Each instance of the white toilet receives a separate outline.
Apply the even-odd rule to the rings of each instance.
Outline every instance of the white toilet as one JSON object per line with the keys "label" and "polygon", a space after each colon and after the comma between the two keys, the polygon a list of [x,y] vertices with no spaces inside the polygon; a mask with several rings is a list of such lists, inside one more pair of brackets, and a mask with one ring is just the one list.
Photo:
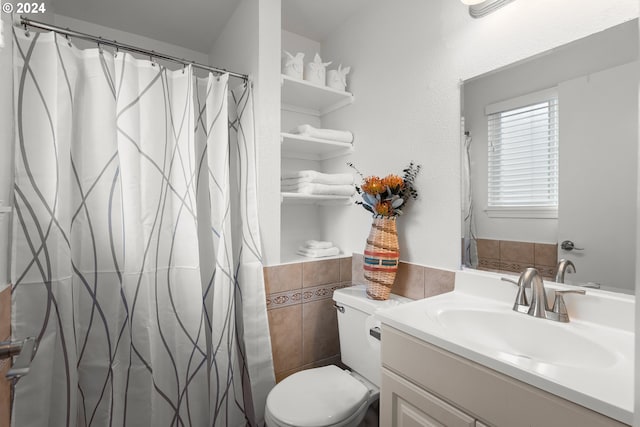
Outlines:
{"label": "white toilet", "polygon": [[333,365],[301,371],[286,378],[275,386],[268,395],[265,413],[265,419],[267,427],[328,427],[357,426],[363,419],[370,404],[378,400],[380,380],[380,340],[374,337],[379,331],[379,322],[374,319],[372,315],[376,310],[392,307],[412,300],[391,294],[389,301],[378,301],[366,298],[366,286],[353,286],[334,291],[333,299],[336,301],[342,362],[353,370],[345,370]]}

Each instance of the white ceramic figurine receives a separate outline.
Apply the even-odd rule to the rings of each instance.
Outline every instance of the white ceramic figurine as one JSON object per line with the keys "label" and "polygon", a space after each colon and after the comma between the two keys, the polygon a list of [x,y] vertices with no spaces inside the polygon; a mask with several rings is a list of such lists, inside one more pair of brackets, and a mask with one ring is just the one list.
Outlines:
{"label": "white ceramic figurine", "polygon": [[337,90],[344,91],[346,90],[346,79],[347,75],[350,71],[350,67],[342,68],[342,65],[340,64],[337,70],[329,70],[327,76],[327,86]]}
{"label": "white ceramic figurine", "polygon": [[321,86],[325,86],[326,74],[326,67],[331,64],[331,62],[323,63],[318,53],[315,53],[314,61],[306,64],[304,71],[304,79],[310,82]]}
{"label": "white ceramic figurine", "polygon": [[290,77],[302,80],[303,78],[303,67],[304,52],[298,52],[295,56],[288,52],[289,51],[284,51],[286,56],[283,62],[283,74],[284,74]]}

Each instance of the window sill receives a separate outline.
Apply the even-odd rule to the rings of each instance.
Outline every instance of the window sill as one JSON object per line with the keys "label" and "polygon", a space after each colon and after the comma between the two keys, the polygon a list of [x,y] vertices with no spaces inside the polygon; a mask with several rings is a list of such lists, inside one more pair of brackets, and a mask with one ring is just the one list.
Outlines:
{"label": "window sill", "polygon": [[552,219],[558,219],[558,209],[553,207],[491,207],[484,210],[488,217],[493,218],[521,218]]}

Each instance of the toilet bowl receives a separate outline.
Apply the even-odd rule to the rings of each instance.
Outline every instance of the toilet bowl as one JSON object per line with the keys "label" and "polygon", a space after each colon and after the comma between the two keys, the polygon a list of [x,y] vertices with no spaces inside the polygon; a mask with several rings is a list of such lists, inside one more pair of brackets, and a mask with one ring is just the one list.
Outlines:
{"label": "toilet bowl", "polygon": [[265,420],[268,427],[296,427],[355,426],[362,421],[370,404],[377,399],[378,391],[376,387],[351,373],[334,365],[309,369],[287,377],[276,386],[268,396],[265,414]]}
{"label": "toilet bowl", "polygon": [[267,398],[265,413],[265,422],[268,427],[329,427],[358,426],[365,416],[370,405],[378,399],[380,379],[380,342],[378,338],[379,323],[372,315],[378,310],[392,307],[411,300],[392,294],[388,301],[376,301],[367,298],[365,286],[353,286],[334,291],[334,298],[336,302],[342,361],[351,371],[332,365],[300,371],[284,379],[273,388]]}

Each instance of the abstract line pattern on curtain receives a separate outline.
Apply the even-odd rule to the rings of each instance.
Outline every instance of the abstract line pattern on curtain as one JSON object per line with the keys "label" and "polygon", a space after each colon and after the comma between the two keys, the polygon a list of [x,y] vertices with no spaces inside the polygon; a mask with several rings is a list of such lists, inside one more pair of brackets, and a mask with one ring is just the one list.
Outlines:
{"label": "abstract line pattern on curtain", "polygon": [[273,384],[255,200],[255,151],[250,87],[241,87],[228,106],[228,75],[196,81],[190,68],[176,71],[120,53],[113,54],[97,49],[79,50],[54,33],[15,33],[16,149],[15,207],[12,258],[14,337],[37,336],[40,344],[30,373],[17,384],[13,415],[16,425],[51,426],[157,426],[254,425],[261,420],[267,390]]}

